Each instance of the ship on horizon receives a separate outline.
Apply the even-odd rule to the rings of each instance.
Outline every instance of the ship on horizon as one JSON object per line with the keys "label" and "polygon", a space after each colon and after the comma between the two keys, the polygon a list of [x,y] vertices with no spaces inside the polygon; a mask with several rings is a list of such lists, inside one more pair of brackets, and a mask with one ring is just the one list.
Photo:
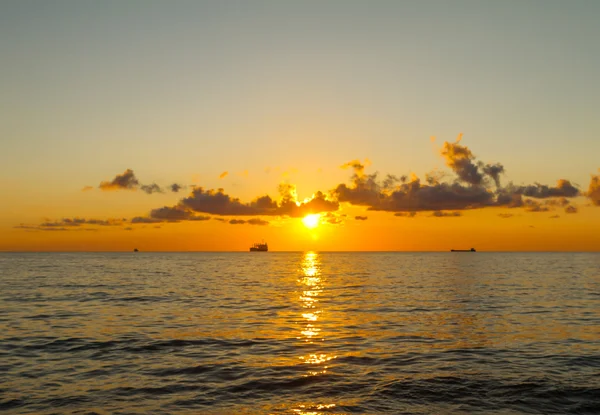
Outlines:
{"label": "ship on horizon", "polygon": [[476,249],[475,248],[471,248],[470,250],[451,249],[451,252],[476,252]]}
{"label": "ship on horizon", "polygon": [[249,249],[249,251],[253,252],[256,251],[267,252],[268,250],[268,244],[263,241],[262,243],[254,243]]}

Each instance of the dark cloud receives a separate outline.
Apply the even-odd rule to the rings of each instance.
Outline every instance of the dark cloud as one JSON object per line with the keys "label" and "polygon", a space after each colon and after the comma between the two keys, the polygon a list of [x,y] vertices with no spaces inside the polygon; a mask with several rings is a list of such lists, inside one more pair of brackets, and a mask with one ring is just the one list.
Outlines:
{"label": "dark cloud", "polygon": [[364,221],[368,219],[368,217],[366,216],[355,216],[355,220],[357,220]]}
{"label": "dark cloud", "polygon": [[149,185],[141,185],[140,188],[143,191],[148,194],[157,193],[164,193],[163,189],[155,183],[153,183]]}
{"label": "dark cloud", "polygon": [[85,225],[108,226],[120,226],[127,220],[125,219],[112,218],[106,220],[96,219],[74,218],[65,218],[55,221],[46,221],[38,226],[45,228],[70,227],[79,227]]}
{"label": "dark cloud", "polygon": [[446,163],[456,174],[459,180],[472,185],[479,185],[483,183],[484,175],[480,172],[477,164],[473,162],[474,158],[475,158],[468,148],[459,144],[458,142],[454,143],[445,142],[441,152],[442,156],[446,159]]}
{"label": "dark cloud", "polygon": [[233,219],[229,220],[229,223],[234,225],[239,224],[246,224],[264,226],[269,224],[269,222],[261,219],[259,218],[254,218],[247,220],[237,219]]}
{"label": "dark cloud", "polygon": [[412,218],[416,216],[417,212],[413,212],[415,211],[411,212],[397,212],[393,215],[395,216],[400,217],[407,217]]}
{"label": "dark cloud", "polygon": [[145,223],[143,224],[152,223],[156,223],[163,222],[163,220],[157,219],[155,219],[148,217],[137,216],[137,217],[132,218],[131,221],[132,224],[138,224]]}
{"label": "dark cloud", "polygon": [[537,183],[533,185],[521,186],[515,186],[511,184],[503,191],[509,191],[510,193],[522,195],[527,197],[538,198],[574,197],[579,195],[580,193],[579,189],[573,185],[569,180],[559,179],[555,187],[544,185]]}
{"label": "dark cloud", "polygon": [[496,186],[496,188],[500,188],[501,187],[500,182],[500,174],[504,173],[504,166],[499,163],[497,163],[492,165],[490,164],[481,165],[482,168],[484,173],[490,177],[494,182]]}
{"label": "dark cloud", "polygon": [[117,175],[115,177],[111,182],[106,181],[100,182],[99,188],[106,191],[109,190],[135,190],[139,186],[139,182],[135,176],[133,170],[127,169],[123,174]]}
{"label": "dark cloud", "polygon": [[498,216],[505,219],[508,218],[512,217],[515,215],[508,213],[502,213],[498,214]]}
{"label": "dark cloud", "polygon": [[18,225],[13,228],[20,229],[39,231],[68,231],[72,229],[70,229],[65,227],[49,226],[33,226],[22,224]]}
{"label": "dark cloud", "polygon": [[592,202],[595,206],[600,206],[600,175],[592,175],[590,183],[586,195]]}
{"label": "dark cloud", "polygon": [[245,216],[256,215],[301,217],[313,213],[318,213],[337,210],[339,206],[337,201],[328,200],[323,193],[317,192],[311,200],[298,204],[293,185],[283,185],[279,187],[282,199],[279,204],[268,195],[262,196],[248,203],[243,203],[239,199],[230,197],[221,189],[207,191],[200,187],[196,187],[187,198],[181,200],[180,205],[193,211],[225,216]]}
{"label": "dark cloud", "polygon": [[339,214],[332,212],[328,212],[323,215],[320,218],[321,221],[330,224],[335,225],[339,225],[344,223],[346,216],[345,214]]}
{"label": "dark cloud", "polygon": [[548,207],[537,201],[529,199],[525,199],[523,202],[523,206],[525,211],[530,212],[547,212],[551,209]]}
{"label": "dark cloud", "polygon": [[189,220],[195,215],[190,211],[178,206],[172,207],[165,206],[161,208],[153,209],[150,213],[149,217],[156,220],[165,221],[176,221]]}
{"label": "dark cloud", "polygon": [[433,217],[458,217],[462,216],[462,213],[456,211],[452,212],[437,211],[433,211],[431,215]]}
{"label": "dark cloud", "polygon": [[574,214],[578,212],[578,208],[572,205],[569,205],[565,207],[565,213],[570,214]]}
{"label": "dark cloud", "polygon": [[125,227],[124,230],[127,231],[132,231],[135,230],[131,227]]}
{"label": "dark cloud", "polygon": [[486,185],[488,181],[486,176],[492,179],[497,189],[500,188],[500,175],[505,172],[503,165],[499,163],[491,164],[486,164],[482,162],[476,162],[475,157],[467,147],[459,144],[460,136],[458,141],[454,143],[445,142],[441,151],[442,156],[446,159],[446,164],[455,172],[458,180],[475,186]]}
{"label": "dark cloud", "polygon": [[558,215],[554,215],[549,217],[551,219],[557,219],[561,217]]}
{"label": "dark cloud", "polygon": [[[354,169],[350,184],[340,184],[331,192],[338,201],[366,207],[370,210],[395,212],[444,211],[448,210],[455,211],[500,206],[514,208],[521,207],[533,212],[548,211],[550,207],[565,206],[568,202],[567,197],[574,197],[580,194],[580,190],[569,181],[564,179],[559,180],[555,186],[548,186],[537,183],[525,186],[516,186],[511,183],[505,187],[501,187],[500,176],[505,172],[504,167],[501,163],[487,164],[477,161],[471,150],[457,142],[453,143],[445,142],[440,152],[455,175],[454,180],[442,181],[445,176],[437,172],[427,173],[424,184],[414,175],[409,179],[405,176],[399,177],[388,175],[385,180],[380,180],[377,173],[365,174],[365,166],[355,159],[341,167]],[[534,202],[525,198],[548,199],[545,203]]]}
{"label": "dark cloud", "polygon": [[340,202],[348,202],[355,205],[367,206],[369,210],[399,212],[449,210],[458,210],[476,208],[493,205],[494,194],[481,186],[464,186],[458,183],[439,183],[432,185],[422,185],[419,179],[414,177],[410,182],[401,184],[392,191],[386,189],[378,183],[375,175],[370,175],[366,181],[362,180],[349,187],[344,184],[339,185],[333,192]]}
{"label": "dark cloud", "polygon": [[178,184],[179,183],[174,183],[169,186],[171,192],[178,193],[182,188],[183,190],[183,186]]}
{"label": "dark cloud", "polygon": [[255,225],[264,226],[269,224],[269,222],[261,219],[259,218],[252,218],[247,221],[248,224]]}

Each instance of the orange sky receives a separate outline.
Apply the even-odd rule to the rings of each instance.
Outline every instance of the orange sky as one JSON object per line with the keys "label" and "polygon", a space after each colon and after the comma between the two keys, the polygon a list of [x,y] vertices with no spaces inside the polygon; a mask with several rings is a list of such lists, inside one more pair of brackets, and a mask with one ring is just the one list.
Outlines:
{"label": "orange sky", "polygon": [[[445,160],[446,169],[431,172],[426,179],[388,176],[371,172],[370,161],[353,160],[338,167],[347,175],[354,172],[346,183],[328,184],[325,190],[315,190],[311,197],[302,197],[285,176],[279,187],[279,196],[263,194],[247,200],[238,199],[223,189],[211,190],[190,186],[186,190],[155,184],[143,186],[133,170],[127,170],[111,179],[101,180],[97,186],[80,186],[80,190],[72,193],[70,203],[43,210],[47,216],[35,221],[27,221],[22,218],[37,218],[41,205],[35,204],[11,215],[0,240],[0,250],[65,251],[127,251],[137,248],[144,251],[245,251],[254,241],[266,240],[274,251],[310,250],[333,251],[354,250],[383,251],[446,251],[452,248],[467,249],[474,246],[480,251],[600,251],[600,221],[598,217],[598,177],[593,175],[588,189],[581,189],[563,178],[554,185],[518,185],[502,183],[503,165],[480,163],[459,138],[455,143],[446,142],[438,149],[440,157]],[[78,209],[93,216],[77,214]],[[154,195],[163,199],[153,203]],[[501,172],[497,174],[489,166],[493,166]]]}

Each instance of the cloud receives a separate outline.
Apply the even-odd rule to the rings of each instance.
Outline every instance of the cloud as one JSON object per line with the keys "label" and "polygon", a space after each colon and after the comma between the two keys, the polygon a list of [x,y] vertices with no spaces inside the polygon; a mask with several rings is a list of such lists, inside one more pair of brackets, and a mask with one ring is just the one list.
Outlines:
{"label": "cloud", "polygon": [[111,182],[105,181],[100,183],[99,188],[105,191],[112,190],[135,190],[139,184],[139,182],[135,176],[133,170],[127,169],[123,174],[117,175],[115,177]]}
{"label": "cloud", "polygon": [[189,196],[181,200],[179,205],[193,211],[224,216],[252,216],[256,215],[269,216],[279,216],[302,217],[308,214],[334,211],[339,208],[339,203],[328,199],[323,193],[318,192],[309,200],[302,202],[298,202],[294,186],[286,184],[280,186],[281,202],[277,202],[267,195],[259,197],[248,203],[243,203],[239,199],[231,197],[225,193],[223,189],[211,190],[205,190],[201,187],[194,188]]}
{"label": "cloud", "polygon": [[165,206],[163,207],[151,210],[148,216],[146,217],[139,216],[132,218],[131,223],[152,223],[169,222],[192,221],[199,221],[210,220],[211,216],[206,216],[196,215],[191,211],[182,206]]}
{"label": "cloud", "polygon": [[558,215],[554,215],[549,217],[551,219],[557,219],[561,217]]}
{"label": "cloud", "polygon": [[125,227],[124,230],[127,231],[132,231],[135,230],[131,227]]}
{"label": "cloud", "polygon": [[157,193],[164,193],[164,191],[155,183],[150,184],[152,185],[141,185],[140,188],[143,191],[148,194]]}
{"label": "cloud", "polygon": [[368,219],[368,217],[366,216],[355,216],[355,220],[357,220],[364,221]]}
{"label": "cloud", "polygon": [[407,217],[412,218],[416,216],[417,212],[411,211],[413,212],[397,212],[393,215],[395,216],[400,217]]}
{"label": "cloud", "polygon": [[261,219],[259,218],[253,218],[249,220],[248,219],[247,223],[253,225],[255,225],[264,226],[269,224],[269,222]]}
{"label": "cloud", "polygon": [[454,143],[444,142],[441,152],[446,161],[447,166],[451,168],[458,177],[458,180],[476,186],[486,184],[486,176],[490,177],[494,182],[497,188],[500,188],[500,174],[504,173],[504,169],[503,165],[499,163],[493,164],[485,164],[481,162],[475,162],[475,157],[467,147],[459,144],[462,134],[460,134],[458,140]]}
{"label": "cloud", "polygon": [[458,183],[439,183],[431,185],[422,185],[419,179],[414,176],[410,182],[396,186],[394,190],[387,189],[385,185],[377,181],[377,175],[373,174],[356,179],[351,187],[344,184],[339,185],[333,192],[340,202],[348,202],[354,205],[367,206],[369,210],[400,212],[447,210],[458,210],[476,208],[493,205],[494,194],[480,186],[464,186]]}
{"label": "cloud", "polygon": [[176,183],[174,183],[170,185],[169,188],[171,192],[178,193],[183,187],[183,186]]}
{"label": "cloud", "polygon": [[333,225],[340,225],[344,223],[346,216],[345,214],[340,214],[332,212],[328,212],[320,216],[320,222],[325,223]]}
{"label": "cloud", "polygon": [[433,211],[431,216],[434,217],[458,217],[462,216],[462,213],[456,211],[452,212],[437,211]]}
{"label": "cloud", "polygon": [[528,199],[527,199],[523,201],[523,206],[526,212],[546,212],[550,210],[548,207],[543,205],[539,202],[534,200]]}
{"label": "cloud", "polygon": [[484,175],[479,170],[478,166],[473,162],[474,156],[468,148],[459,144],[460,139],[454,143],[445,142],[441,151],[442,156],[446,159],[446,163],[457,175],[461,181],[474,185],[479,185],[483,183]]}
{"label": "cloud", "polygon": [[130,222],[133,224],[150,223],[157,223],[162,222],[164,221],[159,219],[155,219],[148,217],[136,216],[138,217],[133,217]]}
{"label": "cloud", "polygon": [[244,224],[257,225],[264,226],[269,224],[269,222],[261,219],[259,218],[254,218],[247,220],[237,219],[233,219],[229,220],[229,223],[234,225],[237,224]]}
{"label": "cloud", "polygon": [[92,186],[84,186],[81,190],[81,191],[86,192],[94,189],[93,188]]}
{"label": "cloud", "polygon": [[565,207],[565,213],[570,214],[574,214],[578,212],[578,208],[572,205],[569,205]]}
{"label": "cloud", "polygon": [[[500,176],[506,171],[501,163],[486,164],[477,160],[469,148],[460,144],[461,135],[455,143],[444,142],[441,153],[454,175],[444,182],[445,174],[438,172],[427,173],[424,184],[414,173],[411,178],[388,175],[384,179],[380,179],[377,172],[370,174],[365,173],[366,167],[358,160],[353,160],[340,167],[354,169],[350,184],[340,184],[330,192],[338,201],[365,207],[369,210],[394,212],[445,211],[458,211],[470,209],[478,209],[496,206],[515,208],[520,207],[532,212],[548,211],[551,207],[564,206],[568,203],[567,197],[574,197],[581,194],[579,189],[568,180],[560,179],[554,187],[538,183],[518,186],[511,183],[504,187],[500,184]],[[526,198],[547,199],[543,204]]]}
{"label": "cloud", "polygon": [[580,192],[578,188],[571,184],[570,180],[560,179],[555,187],[540,184],[539,182],[532,185],[522,186],[515,186],[511,184],[504,190],[512,193],[534,198],[543,198],[570,197],[574,197],[580,195]]}
{"label": "cloud", "polygon": [[193,216],[193,212],[189,211],[177,206],[173,207],[164,206],[164,207],[151,210],[149,217],[153,219],[164,221],[175,221],[188,220]]}
{"label": "cloud", "polygon": [[591,200],[594,205],[600,206],[600,175],[592,175],[588,189],[585,195]]}
{"label": "cloud", "polygon": [[219,175],[220,180],[221,179],[225,178],[228,175],[228,171],[225,171]]}
{"label": "cloud", "polygon": [[506,219],[514,216],[513,214],[509,213],[501,213],[497,215],[500,217]]}
{"label": "cloud", "polygon": [[38,226],[47,228],[66,227],[78,227],[84,225],[109,226],[120,226],[127,220],[125,219],[113,218],[104,220],[102,219],[90,219],[80,218],[74,217],[76,218],[65,218],[55,221],[51,221],[47,220],[43,223]]}

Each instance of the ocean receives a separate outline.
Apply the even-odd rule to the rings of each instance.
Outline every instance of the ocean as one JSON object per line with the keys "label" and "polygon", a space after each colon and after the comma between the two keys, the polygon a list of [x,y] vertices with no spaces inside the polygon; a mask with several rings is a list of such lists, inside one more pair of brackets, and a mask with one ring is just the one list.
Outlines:
{"label": "ocean", "polygon": [[11,414],[545,414],[600,414],[600,253],[321,253],[317,252],[159,253],[0,253],[0,412]]}

